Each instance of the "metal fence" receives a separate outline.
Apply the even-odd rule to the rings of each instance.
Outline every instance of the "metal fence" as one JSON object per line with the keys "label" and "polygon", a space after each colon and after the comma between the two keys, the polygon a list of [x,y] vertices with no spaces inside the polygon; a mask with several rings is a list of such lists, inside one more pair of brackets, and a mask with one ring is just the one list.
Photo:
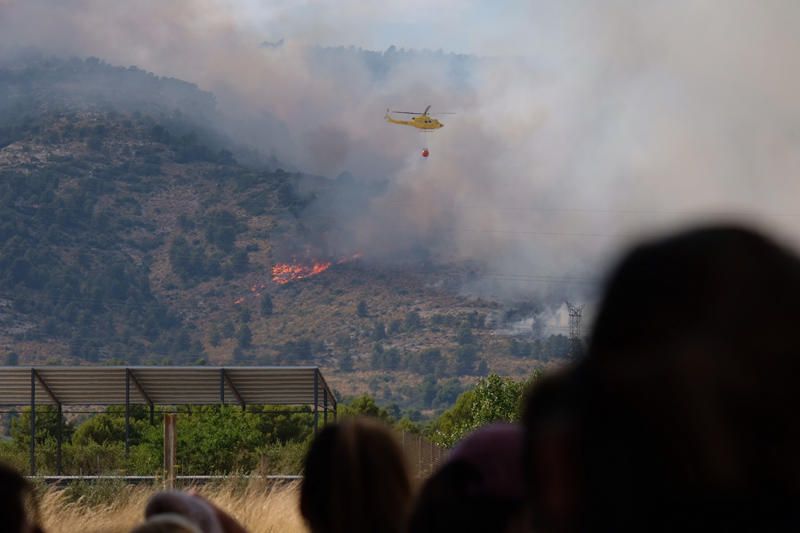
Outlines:
{"label": "metal fence", "polygon": [[117,481],[129,484],[151,484],[161,486],[165,488],[185,487],[232,480],[247,481],[255,479],[270,483],[290,483],[302,480],[302,475],[261,475],[253,474],[247,475],[237,474],[229,475],[178,475],[171,481],[162,476],[148,475],[49,475],[26,476],[31,480],[51,485],[64,486],[77,482],[90,483]]}
{"label": "metal fence", "polygon": [[[164,476],[146,475],[64,475],[34,476],[30,478],[48,483],[61,485],[76,481],[93,482],[105,480],[122,480],[129,483],[145,483],[166,482],[167,486],[180,485],[190,485],[230,479],[239,479],[262,478],[267,481],[277,482],[296,481],[301,479],[301,475],[288,475],[231,474],[227,475],[176,475],[172,481],[167,481]],[[398,437],[412,474],[416,479],[424,479],[431,475],[437,467],[446,457],[448,450],[431,442],[421,435],[407,432],[399,432]]]}
{"label": "metal fence", "polygon": [[438,465],[446,456],[447,450],[430,442],[421,435],[405,432],[400,432],[400,441],[412,473],[419,479],[423,479],[432,474]]}

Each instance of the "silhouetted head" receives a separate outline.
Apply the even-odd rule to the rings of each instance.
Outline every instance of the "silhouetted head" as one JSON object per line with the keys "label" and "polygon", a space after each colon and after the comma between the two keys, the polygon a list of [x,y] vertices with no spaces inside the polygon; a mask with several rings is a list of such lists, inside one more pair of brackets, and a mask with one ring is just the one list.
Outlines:
{"label": "silhouetted head", "polygon": [[445,462],[425,483],[417,499],[412,516],[409,530],[415,533],[436,533],[452,531],[463,533],[493,532],[504,533],[514,531],[522,524],[521,515],[523,502],[522,455],[522,427],[509,424],[494,424],[483,428],[468,436],[450,453]]}
{"label": "silhouetted head", "polygon": [[38,525],[38,508],[32,487],[24,477],[15,470],[7,466],[0,464],[0,521],[2,525],[2,530],[12,533],[32,533],[42,531]]}
{"label": "silhouetted head", "polygon": [[205,532],[187,518],[180,514],[170,513],[164,513],[151,516],[147,521],[133,529],[130,533],[203,533]]}
{"label": "silhouetted head", "polygon": [[[796,378],[800,373],[800,345],[794,332],[797,305],[800,300],[800,261],[794,254],[758,233],[738,227],[714,227],[690,231],[637,247],[624,258],[611,277],[594,326],[588,356],[569,374],[555,379],[528,400],[529,477],[540,521],[554,530],[676,530],[703,526],[733,530],[782,529],[798,518],[794,510],[800,491],[800,433],[794,420],[800,399]],[[549,490],[545,463],[555,464],[558,490]],[[560,441],[560,451],[547,450]]]}
{"label": "silhouetted head", "polygon": [[582,493],[580,482],[579,417],[578,395],[573,382],[576,369],[559,373],[547,375],[537,381],[527,394],[523,416],[524,437],[523,442],[523,469],[529,518],[536,531],[575,531],[580,515],[577,511],[580,507],[579,497]]}
{"label": "silhouetted head", "polygon": [[364,419],[356,419],[326,426],[315,439],[305,459],[304,478],[301,486],[300,505],[301,512],[313,533],[399,533],[405,531],[411,496],[411,485],[403,453],[391,432],[377,422]]}
{"label": "silhouetted head", "polygon": [[195,495],[180,491],[161,491],[151,497],[145,507],[144,512],[147,523],[152,522],[153,531],[160,531],[164,528],[175,527],[175,531],[181,531],[186,526],[174,520],[176,516],[183,518],[203,533],[222,533],[224,529],[214,508],[208,501]]}

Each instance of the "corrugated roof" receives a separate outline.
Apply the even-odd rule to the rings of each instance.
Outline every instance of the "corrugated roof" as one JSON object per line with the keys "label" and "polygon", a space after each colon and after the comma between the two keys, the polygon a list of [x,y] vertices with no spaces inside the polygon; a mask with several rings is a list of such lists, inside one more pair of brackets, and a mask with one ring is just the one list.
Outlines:
{"label": "corrugated roof", "polygon": [[130,404],[184,405],[222,404],[287,405],[305,405],[334,408],[337,402],[317,367],[217,367],[197,366],[175,367],[139,366],[36,366],[32,367],[0,367],[0,406],[13,406],[30,405],[33,383],[36,404],[89,405],[125,405],[127,380]]}

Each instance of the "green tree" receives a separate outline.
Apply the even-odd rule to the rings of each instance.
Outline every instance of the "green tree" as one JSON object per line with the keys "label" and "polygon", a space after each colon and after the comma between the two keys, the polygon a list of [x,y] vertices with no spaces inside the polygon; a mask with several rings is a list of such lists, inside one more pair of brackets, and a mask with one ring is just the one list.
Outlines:
{"label": "green tree", "polygon": [[420,328],[422,324],[421,318],[418,312],[414,311],[409,311],[405,316],[404,322],[404,326],[406,331],[414,331]]}
{"label": "green tree", "polygon": [[454,404],[464,389],[457,378],[452,378],[442,383],[440,383],[437,388],[435,396],[433,399],[432,404],[437,407],[450,406]]}
{"label": "green tree", "polygon": [[358,302],[356,310],[358,316],[361,317],[367,317],[368,315],[368,308],[366,302],[362,300]]}
{"label": "green tree", "polygon": [[251,346],[252,342],[252,332],[247,324],[242,324],[237,333],[238,346],[242,348],[247,348]]}
{"label": "green tree", "polygon": [[197,406],[191,408],[191,414],[186,410],[178,414],[178,464],[185,465],[184,472],[190,474],[228,472],[239,470],[252,470],[257,464],[257,450],[264,442],[262,433],[259,429],[259,417],[233,406]]}
{"label": "green tree", "polygon": [[517,339],[512,339],[509,343],[509,354],[514,357],[529,357],[532,351],[532,347],[531,343],[518,341]]}
{"label": "green tree", "polygon": [[351,372],[354,367],[353,362],[353,358],[349,352],[345,352],[339,359],[339,370],[343,372]]}
{"label": "green tree", "polygon": [[[91,444],[105,445],[116,442],[124,442],[125,433],[124,414],[124,407],[118,406],[111,406],[105,411],[89,418],[77,427],[72,438],[72,444],[79,446],[87,446]],[[146,419],[145,409],[141,406],[132,406],[131,411],[132,416],[130,420],[130,441],[133,445],[140,443],[144,429],[149,423]]]}
{"label": "green tree", "polygon": [[400,353],[398,349],[394,347],[384,350],[383,359],[383,368],[387,370],[396,370],[400,367],[401,359]]}
{"label": "green tree", "polygon": [[443,413],[432,426],[431,439],[442,446],[451,447],[467,434],[486,424],[499,421],[514,422],[519,420],[524,389],[540,377],[541,373],[537,370],[526,383],[492,374],[479,380],[474,389],[465,392],[459,396],[454,406]]}
{"label": "green tree", "polygon": [[236,216],[232,212],[225,210],[220,210],[209,213],[206,217],[205,232],[206,240],[225,252],[231,252],[234,250],[236,237],[240,229]]}
{"label": "green tree", "polygon": [[239,273],[247,271],[249,266],[249,257],[247,251],[242,249],[239,249],[234,252],[231,262],[231,266],[234,271]]}
{"label": "green tree", "polygon": [[209,336],[209,340],[210,344],[214,347],[218,347],[220,345],[222,336],[218,328],[214,325]]}
{"label": "green tree", "polygon": [[477,347],[474,345],[465,345],[457,348],[455,354],[456,373],[463,375],[471,375],[475,373],[475,364],[477,360]]}
{"label": "green tree", "polygon": [[389,322],[388,334],[393,335],[397,334],[401,332],[403,327],[403,321],[396,319]]}
{"label": "green tree", "polygon": [[380,321],[375,323],[373,328],[372,341],[380,341],[386,338],[386,332],[384,323]]}
{"label": "green tree", "polygon": [[283,345],[280,350],[280,358],[284,361],[290,363],[312,359],[314,355],[314,345],[309,338],[301,338],[295,341],[290,341]]}
{"label": "green tree", "polygon": [[[59,422],[57,409],[53,406],[36,406],[36,428],[35,439],[38,446],[49,441],[55,441],[57,435]],[[30,408],[24,408],[20,414],[12,419],[10,431],[10,435],[15,447],[22,450],[27,450],[30,444],[30,416],[31,412]],[[70,439],[75,427],[65,419],[62,422],[63,439],[67,440]]]}
{"label": "green tree", "polygon": [[270,295],[266,293],[262,295],[260,303],[260,311],[262,316],[269,316],[273,314],[273,303],[272,299]]}
{"label": "green tree", "polygon": [[432,405],[438,391],[436,378],[427,374],[420,385],[420,395],[422,399],[422,403],[425,408],[430,408]]}
{"label": "green tree", "polygon": [[459,345],[463,346],[472,344],[475,340],[470,327],[465,324],[458,331],[456,335],[456,341]]}
{"label": "green tree", "polygon": [[246,354],[241,346],[238,345],[233,348],[232,355],[234,362],[239,363],[243,362],[246,358]]}
{"label": "green tree", "polygon": [[410,362],[409,369],[415,371],[416,373],[433,376],[439,368],[443,360],[442,354],[440,348],[426,348],[414,356]]}
{"label": "green tree", "polygon": [[252,406],[248,410],[253,413],[259,415],[258,427],[264,441],[270,443],[296,441],[303,441],[312,436],[313,430],[313,414],[310,408],[304,408],[293,413],[288,413],[285,406]]}
{"label": "green tree", "polygon": [[381,343],[375,343],[372,350],[371,355],[371,367],[376,370],[384,368],[384,349]]}
{"label": "green tree", "polygon": [[339,405],[339,413],[343,418],[352,417],[365,416],[375,418],[389,424],[393,423],[393,419],[388,410],[378,405],[372,397],[368,395],[363,395],[353,399],[349,402]]}
{"label": "green tree", "polygon": [[494,373],[480,380],[474,390],[475,394],[471,412],[473,424],[473,428],[495,421],[513,422],[519,419],[524,383],[507,378],[503,378]]}

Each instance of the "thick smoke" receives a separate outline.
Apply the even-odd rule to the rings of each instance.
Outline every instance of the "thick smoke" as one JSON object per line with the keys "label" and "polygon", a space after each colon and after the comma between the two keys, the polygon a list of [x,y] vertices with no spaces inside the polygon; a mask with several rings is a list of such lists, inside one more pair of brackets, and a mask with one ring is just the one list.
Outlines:
{"label": "thick smoke", "polygon": [[[114,64],[132,64],[162,74],[190,80],[215,93],[231,133],[307,172],[330,176],[346,171],[365,179],[388,179],[388,187],[366,207],[338,206],[342,216],[329,245],[346,250],[361,249],[371,258],[395,258],[420,247],[435,261],[473,261],[487,274],[469,288],[478,293],[512,296],[533,292],[559,297],[587,297],[603,265],[634,238],[679,225],[720,216],[745,218],[777,230],[789,240],[800,241],[800,98],[800,32],[800,4],[792,1],[700,0],[643,3],[626,0],[602,2],[522,2],[506,18],[486,19],[496,29],[473,28],[486,49],[483,57],[460,62],[450,55],[420,54],[377,75],[366,54],[326,52],[309,46],[315,43],[362,43],[404,11],[398,1],[383,9],[363,9],[363,2],[343,0],[297,10],[282,1],[261,27],[246,17],[249,11],[222,0],[116,3],[94,0],[0,0],[0,51],[30,46],[61,55],[96,55]],[[442,130],[426,136],[381,122],[385,107],[420,109],[426,105],[457,112]],[[423,25],[426,42],[441,31],[441,48],[474,30],[436,14],[411,20]],[[428,161],[418,157],[423,144],[432,150]],[[462,3],[446,2],[450,10]]]}

